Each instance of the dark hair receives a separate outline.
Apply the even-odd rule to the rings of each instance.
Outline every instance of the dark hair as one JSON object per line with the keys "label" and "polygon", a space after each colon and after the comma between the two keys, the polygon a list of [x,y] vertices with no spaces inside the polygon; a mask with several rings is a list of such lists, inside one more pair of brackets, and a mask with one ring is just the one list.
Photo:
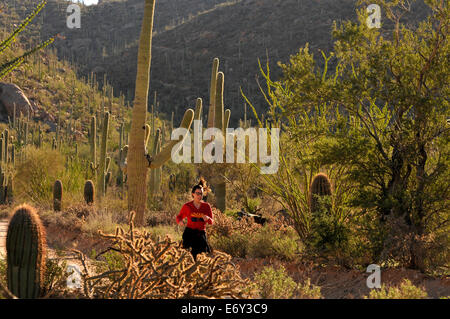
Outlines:
{"label": "dark hair", "polygon": [[195,193],[196,190],[199,189],[203,191],[202,186],[203,185],[198,184],[196,185],[192,188],[192,192],[190,193]]}
{"label": "dark hair", "polygon": [[198,189],[200,189],[204,192],[209,192],[210,190],[207,186],[206,180],[202,177],[201,177],[198,183],[192,189],[192,193],[196,193],[194,192]]}

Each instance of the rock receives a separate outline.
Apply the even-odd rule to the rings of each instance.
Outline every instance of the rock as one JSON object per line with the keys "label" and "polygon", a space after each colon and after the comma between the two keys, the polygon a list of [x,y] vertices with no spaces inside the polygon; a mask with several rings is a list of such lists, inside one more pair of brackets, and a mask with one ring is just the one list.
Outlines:
{"label": "rock", "polygon": [[0,113],[2,116],[7,118],[9,116],[12,120],[14,111],[14,103],[16,106],[16,116],[20,116],[20,112],[23,116],[27,116],[27,112],[30,111],[30,116],[33,114],[34,110],[29,100],[24,93],[16,84],[0,82]]}
{"label": "rock", "polygon": [[93,73],[98,74],[105,73],[106,71],[104,67],[100,66],[95,66],[92,70]]}
{"label": "rock", "polygon": [[89,48],[90,45],[92,41],[92,39],[88,38],[82,38],[80,39],[76,39],[74,40],[72,45],[72,49],[76,50],[81,49],[85,49]]}

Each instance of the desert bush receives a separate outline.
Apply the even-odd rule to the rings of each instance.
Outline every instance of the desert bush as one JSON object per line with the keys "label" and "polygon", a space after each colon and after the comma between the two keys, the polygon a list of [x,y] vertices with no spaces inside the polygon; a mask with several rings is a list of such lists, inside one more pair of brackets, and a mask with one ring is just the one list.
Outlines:
{"label": "desert bush", "polygon": [[212,238],[217,238],[221,236],[230,236],[237,233],[244,234],[252,234],[261,228],[261,225],[253,223],[253,220],[245,219],[238,220],[225,214],[214,208],[212,210],[214,221],[213,225],[208,228],[208,235]]}
{"label": "desert bush", "polygon": [[320,299],[324,296],[322,296],[320,287],[311,284],[309,277],[302,283],[296,283],[287,273],[283,265],[275,269],[271,266],[265,267],[260,271],[255,274],[252,287],[256,293],[256,297],[274,299]]}
{"label": "desert bush", "polygon": [[99,233],[103,238],[113,240],[108,249],[119,252],[124,260],[125,267],[119,270],[111,270],[91,276],[86,265],[86,257],[78,251],[84,270],[82,275],[84,295],[89,298],[137,299],[146,298],[217,298],[231,297],[233,298],[244,297],[244,288],[249,285],[249,281],[241,279],[239,271],[231,261],[231,257],[225,253],[217,252],[211,257],[201,253],[195,262],[190,252],[168,238],[156,242],[151,239],[148,232],[135,230],[134,225],[134,212],[130,212],[129,231],[125,233],[121,227],[117,227],[115,234],[109,234]]}
{"label": "desert bush", "polygon": [[307,278],[302,285],[300,282],[297,286],[295,293],[295,298],[298,299],[320,299],[323,297],[321,293],[321,290],[319,286],[312,285],[310,281],[310,278]]}
{"label": "desert bush", "polygon": [[255,214],[260,210],[259,206],[261,205],[261,199],[259,198],[247,198],[246,204],[245,207],[247,212],[251,214]]}
{"label": "desert bush", "polygon": [[344,220],[340,219],[330,212],[320,212],[322,213],[313,214],[311,221],[311,232],[308,241],[309,246],[319,251],[332,251],[345,248],[349,240],[349,235],[350,231]]}
{"label": "desert bush", "polygon": [[404,279],[402,283],[401,283],[399,287],[388,287],[384,285],[379,289],[374,289],[370,292],[369,296],[365,296],[365,299],[424,299],[428,298],[428,294],[423,288],[417,287],[412,284],[410,280]]}
{"label": "desert bush", "polygon": [[261,271],[255,274],[254,279],[254,285],[258,293],[260,298],[267,299],[289,299],[293,297],[296,289],[297,285],[293,279],[287,275],[285,267],[281,266],[276,269],[272,267],[266,267]]}
{"label": "desert bush", "polygon": [[230,254],[231,256],[245,258],[248,252],[252,235],[261,227],[260,225],[253,223],[253,221],[245,219],[237,220],[213,208],[214,223],[207,230],[210,243],[213,248]]}
{"label": "desert bush", "polygon": [[214,213],[215,222],[208,230],[211,246],[215,249],[223,251],[233,256],[242,258],[249,257],[265,258],[266,257],[275,257],[284,260],[293,260],[300,250],[298,243],[298,237],[294,229],[277,223],[267,224],[264,226],[257,224],[251,219],[242,218],[241,221],[215,210]]}
{"label": "desert bush", "polygon": [[257,232],[250,236],[248,243],[248,253],[249,257],[261,258],[270,257],[274,257],[280,260],[289,261],[294,260],[299,253],[300,249],[298,242],[298,236],[293,228],[289,227],[283,230],[278,229],[270,225],[266,225]]}
{"label": "desert bush", "polygon": [[93,234],[98,232],[100,230],[107,232],[114,231],[118,225],[123,224],[126,220],[125,214],[120,213],[111,209],[104,208],[102,209],[91,210],[88,217],[86,217],[81,229],[84,232]]}
{"label": "desert bush", "polygon": [[212,248],[216,250],[222,251],[234,257],[244,258],[248,255],[250,244],[251,236],[245,234],[235,233],[234,235],[230,236],[213,237],[210,241]]}
{"label": "desert bush", "polygon": [[67,279],[68,275],[65,270],[66,270],[67,264],[65,260],[60,261],[53,259],[47,259],[46,264],[46,271],[44,277],[44,298],[49,297],[55,297],[61,295],[63,291],[67,288]]}
{"label": "desert bush", "polygon": [[24,194],[25,200],[30,200],[35,203],[51,205],[52,201],[52,191],[55,180],[59,179],[60,175],[64,168],[64,160],[62,156],[58,151],[47,148],[38,149],[32,146],[27,146],[22,149],[23,160],[16,162],[16,170],[17,172],[15,178],[17,193],[20,194]]}

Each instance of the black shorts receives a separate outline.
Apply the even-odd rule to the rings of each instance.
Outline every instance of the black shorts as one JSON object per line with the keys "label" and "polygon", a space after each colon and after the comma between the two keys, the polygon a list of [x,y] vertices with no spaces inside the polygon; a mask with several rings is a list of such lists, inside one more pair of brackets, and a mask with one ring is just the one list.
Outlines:
{"label": "black shorts", "polygon": [[199,230],[186,227],[184,231],[182,236],[183,242],[183,248],[187,249],[192,247],[192,254],[195,260],[197,254],[204,252],[210,253],[211,249],[209,245],[207,239],[205,230]]}

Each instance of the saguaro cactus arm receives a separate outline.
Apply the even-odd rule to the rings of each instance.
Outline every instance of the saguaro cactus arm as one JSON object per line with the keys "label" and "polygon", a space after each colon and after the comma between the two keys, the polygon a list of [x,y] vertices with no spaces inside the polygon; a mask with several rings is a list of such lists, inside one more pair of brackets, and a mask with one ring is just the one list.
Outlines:
{"label": "saguaro cactus arm", "polygon": [[212,72],[211,72],[210,93],[210,106],[208,112],[208,118],[207,127],[210,128],[214,127],[215,108],[216,92],[217,76],[219,65],[219,60],[220,59],[216,58],[213,61]]}
{"label": "saguaro cactus arm", "polygon": [[182,136],[177,140],[171,140],[151,161],[150,168],[157,168],[161,166],[170,159],[171,155],[172,149],[176,144],[180,142],[186,138],[193,120],[194,116],[194,112],[192,109],[188,109],[185,113],[182,121],[180,127],[186,129],[186,135]]}

